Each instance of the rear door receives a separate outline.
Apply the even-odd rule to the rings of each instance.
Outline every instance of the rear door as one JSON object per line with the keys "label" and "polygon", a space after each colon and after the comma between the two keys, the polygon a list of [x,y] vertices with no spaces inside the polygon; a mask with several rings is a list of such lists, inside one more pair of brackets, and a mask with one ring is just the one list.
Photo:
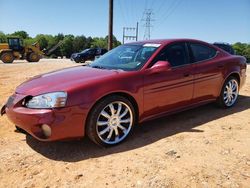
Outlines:
{"label": "rear door", "polygon": [[219,63],[218,53],[216,49],[212,47],[202,43],[198,43],[192,42],[193,43],[189,43],[190,57],[191,55],[192,62],[194,66],[194,96],[193,98],[194,102],[199,102],[204,100],[208,100],[216,98],[219,95],[220,91],[221,84],[223,80],[223,71],[224,67],[222,63],[220,61]]}
{"label": "rear door", "polygon": [[171,65],[171,70],[165,72],[153,73],[150,70],[150,68],[146,70],[144,80],[144,108],[145,116],[148,116],[175,110],[182,107],[188,105],[192,98],[193,94],[193,70],[192,65],[189,61],[188,49],[186,43],[182,42],[171,44],[166,47],[160,52],[153,62],[151,66],[158,61],[168,61]]}

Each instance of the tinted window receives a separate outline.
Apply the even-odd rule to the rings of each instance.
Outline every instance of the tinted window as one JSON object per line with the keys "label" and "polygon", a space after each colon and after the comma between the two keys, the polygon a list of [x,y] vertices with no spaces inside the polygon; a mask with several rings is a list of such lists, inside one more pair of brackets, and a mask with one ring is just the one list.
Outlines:
{"label": "tinted window", "polygon": [[88,52],[89,54],[94,55],[96,53],[96,49],[90,49]]}
{"label": "tinted window", "polygon": [[235,53],[233,49],[230,45],[223,44],[219,44],[215,43],[214,45],[218,47],[231,54],[234,55]]}
{"label": "tinted window", "polygon": [[12,46],[19,46],[19,39],[9,39],[9,45]]}
{"label": "tinted window", "polygon": [[216,55],[216,50],[207,46],[200,44],[190,44],[191,49],[193,54],[193,62],[196,62],[206,60],[212,58]]}
{"label": "tinted window", "polygon": [[186,51],[186,47],[185,43],[177,43],[179,44],[175,44],[168,46],[162,51],[160,53],[156,58],[154,61],[154,63],[161,60],[162,61],[167,61],[174,67],[183,65],[188,64],[188,57]]}

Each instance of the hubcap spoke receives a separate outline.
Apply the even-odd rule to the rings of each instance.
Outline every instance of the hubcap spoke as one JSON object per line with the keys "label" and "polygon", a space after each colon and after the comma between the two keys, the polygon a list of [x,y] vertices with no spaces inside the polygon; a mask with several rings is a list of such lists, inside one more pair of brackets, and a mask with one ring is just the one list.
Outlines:
{"label": "hubcap spoke", "polygon": [[122,108],[122,104],[120,102],[118,105],[117,113],[115,114],[120,115],[121,110]]}
{"label": "hubcap spoke", "polygon": [[113,104],[110,104],[109,107],[112,115],[116,114],[115,113],[115,110]]}
{"label": "hubcap spoke", "polygon": [[114,128],[115,134],[117,136],[119,136],[119,133],[117,127]]}
{"label": "hubcap spoke", "polygon": [[106,112],[103,110],[101,113],[101,115],[107,118],[108,119],[110,119],[110,115]]}
{"label": "hubcap spoke", "polygon": [[106,121],[97,121],[97,125],[100,126],[107,125],[109,123]]}
{"label": "hubcap spoke", "polygon": [[236,90],[235,92],[232,92],[232,95],[237,95],[238,94]]}
{"label": "hubcap spoke", "polygon": [[120,120],[120,123],[129,123],[130,122],[130,118],[124,120]]}
{"label": "hubcap spoke", "polygon": [[125,111],[118,117],[122,118],[128,113],[128,109],[126,107]]}
{"label": "hubcap spoke", "polygon": [[[99,133],[101,135],[102,135],[109,131],[110,129],[110,127],[108,127],[106,128]],[[111,131],[110,130],[110,132],[111,132]]]}
{"label": "hubcap spoke", "polygon": [[232,88],[232,84],[230,80],[229,85],[230,90]]}
{"label": "hubcap spoke", "polygon": [[236,88],[236,85],[234,83],[232,86],[232,87],[233,92]]}
{"label": "hubcap spoke", "polygon": [[125,135],[127,130],[124,126],[121,125],[118,125],[118,127],[122,130]]}
{"label": "hubcap spoke", "polygon": [[111,129],[107,137],[108,142],[111,138],[114,130],[115,129]]}

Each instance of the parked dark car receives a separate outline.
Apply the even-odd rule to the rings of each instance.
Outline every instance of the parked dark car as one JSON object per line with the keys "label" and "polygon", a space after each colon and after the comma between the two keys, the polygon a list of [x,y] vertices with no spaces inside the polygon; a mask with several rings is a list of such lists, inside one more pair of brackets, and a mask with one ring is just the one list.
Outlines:
{"label": "parked dark car", "polygon": [[217,42],[212,44],[220,48],[229,53],[233,55],[235,55],[235,52],[233,48],[230,44],[226,43],[221,43]]}
{"label": "parked dark car", "polygon": [[[107,146],[114,145],[122,142],[139,123],[216,101],[223,108],[233,107],[238,98],[240,88],[244,85],[246,78],[246,57],[232,55],[213,45],[201,41],[188,39],[170,39],[168,40],[155,40],[138,42],[122,45],[112,50],[90,64],[86,66],[72,67],[38,76],[31,79],[18,86],[1,110],[1,114],[6,114],[11,122],[41,141],[48,141],[80,138],[86,135],[97,144]],[[158,127],[150,127],[153,129]]]}
{"label": "parked dark car", "polygon": [[77,63],[81,63],[79,62],[83,63],[88,60],[93,60],[96,58],[94,57],[100,56],[106,53],[107,51],[107,49],[99,48],[88,48],[90,49],[86,49],[81,52],[77,53],[73,53],[71,56],[71,60],[76,62]]}

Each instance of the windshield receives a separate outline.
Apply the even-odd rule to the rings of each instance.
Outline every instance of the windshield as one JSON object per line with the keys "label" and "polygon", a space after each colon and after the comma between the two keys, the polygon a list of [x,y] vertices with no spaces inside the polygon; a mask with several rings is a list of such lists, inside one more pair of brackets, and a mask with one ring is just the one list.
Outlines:
{"label": "windshield", "polygon": [[116,48],[110,51],[102,56],[89,65],[94,68],[113,69],[120,69],[126,71],[130,71],[139,70],[147,61],[160,45],[158,44],[146,44],[142,45],[123,45]]}
{"label": "windshield", "polygon": [[90,50],[88,49],[86,49],[82,51],[79,53],[84,53]]}

